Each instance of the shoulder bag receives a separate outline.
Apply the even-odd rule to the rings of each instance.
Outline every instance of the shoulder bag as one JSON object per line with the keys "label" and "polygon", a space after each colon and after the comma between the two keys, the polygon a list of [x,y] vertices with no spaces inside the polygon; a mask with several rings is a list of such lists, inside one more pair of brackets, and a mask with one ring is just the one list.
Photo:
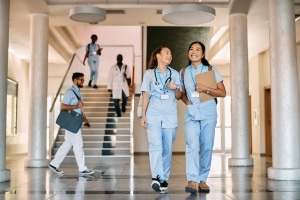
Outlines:
{"label": "shoulder bag", "polygon": [[[81,127],[84,120],[84,119],[83,115],[76,112],[72,110],[61,110],[56,120],[56,125],[57,123],[60,127],[65,129],[73,133],[77,133],[78,131]],[[72,90],[78,99],[79,101],[80,99],[76,93]]]}

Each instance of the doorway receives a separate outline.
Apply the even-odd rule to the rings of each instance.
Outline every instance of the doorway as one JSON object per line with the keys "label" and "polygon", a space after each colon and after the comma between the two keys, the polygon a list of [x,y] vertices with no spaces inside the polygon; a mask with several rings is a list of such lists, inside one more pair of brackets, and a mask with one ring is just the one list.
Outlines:
{"label": "doorway", "polygon": [[272,157],[272,129],[271,106],[271,88],[265,88],[264,92],[265,100],[265,137],[265,156]]}

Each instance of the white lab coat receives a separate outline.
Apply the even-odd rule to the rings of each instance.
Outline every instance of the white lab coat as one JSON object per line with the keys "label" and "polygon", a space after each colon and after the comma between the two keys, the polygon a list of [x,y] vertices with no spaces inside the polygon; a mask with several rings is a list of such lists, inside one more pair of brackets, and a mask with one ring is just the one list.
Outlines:
{"label": "white lab coat", "polygon": [[[125,70],[125,66],[123,63],[121,70],[119,68],[117,65],[117,63],[110,68],[108,75],[107,87],[108,91],[110,88],[112,91],[112,95],[113,99],[121,99],[122,97],[122,90],[123,90],[128,98],[129,95],[129,88],[125,77],[124,76]],[[126,72],[127,78],[131,78],[131,75],[130,68],[127,66]]]}

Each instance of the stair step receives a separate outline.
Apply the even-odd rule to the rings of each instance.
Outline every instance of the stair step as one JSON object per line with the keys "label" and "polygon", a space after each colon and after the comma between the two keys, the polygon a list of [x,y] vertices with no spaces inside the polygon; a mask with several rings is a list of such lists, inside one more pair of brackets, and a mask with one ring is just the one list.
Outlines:
{"label": "stair step", "polygon": [[[131,141],[112,141],[84,141],[84,148],[100,148],[104,147],[115,148],[130,148],[131,146]],[[56,141],[54,148],[59,148],[63,142],[64,141]]]}
{"label": "stair step", "polygon": [[[121,128],[115,129],[94,129],[91,128],[87,129],[83,129],[82,131],[82,135],[106,135],[104,134],[111,135],[131,135],[130,130],[130,128],[122,129]],[[64,136],[64,129],[61,129],[58,136]]]}
{"label": "stair step", "polygon": [[[106,163],[129,163],[131,161],[132,157],[132,155],[124,156],[126,155],[115,156],[117,155],[114,155],[110,156],[86,156],[85,158],[85,162],[88,163],[97,163],[101,164]],[[64,162],[69,163],[76,163],[76,160],[74,156],[66,156],[64,160]]]}
{"label": "stair step", "polygon": [[[97,89],[92,88],[85,85],[81,90],[84,102],[84,111],[92,127],[88,128],[83,126],[82,129],[83,146],[85,154],[85,159],[86,163],[126,163],[131,162],[132,156],[132,143],[131,116],[133,115],[132,108],[132,95],[128,97],[125,113],[121,113],[121,117],[117,117],[115,112],[114,103],[110,92],[107,91],[107,85],[98,85]],[[60,129],[52,149],[52,157],[54,156],[58,149],[62,144],[64,140],[64,129]],[[76,163],[73,150],[71,148],[63,162],[67,163]],[[120,100],[120,105],[121,107],[122,100]]]}
{"label": "stair step", "polygon": [[[103,156],[110,155],[130,155],[130,148],[96,148],[84,148],[85,157],[101,155]],[[67,156],[74,156],[74,153],[72,149],[68,152]],[[54,148],[54,153],[56,153],[58,149],[59,148]]]}
{"label": "stair step", "polygon": [[[130,141],[131,137],[130,135],[89,135],[84,134],[82,137],[84,142],[95,141],[107,141],[105,140],[114,141]],[[64,135],[58,135],[57,137],[58,141],[64,141]]]}

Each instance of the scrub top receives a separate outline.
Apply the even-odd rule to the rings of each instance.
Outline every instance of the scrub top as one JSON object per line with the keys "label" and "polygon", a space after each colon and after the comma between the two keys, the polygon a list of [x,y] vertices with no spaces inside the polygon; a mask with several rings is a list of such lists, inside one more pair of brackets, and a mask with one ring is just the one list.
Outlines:
{"label": "scrub top", "polygon": [[141,92],[149,92],[149,103],[146,112],[147,123],[152,124],[158,124],[162,126],[162,128],[175,128],[178,126],[177,107],[177,99],[175,98],[175,94],[176,90],[166,88],[166,83],[170,82],[174,83],[179,86],[180,84],[180,80],[179,73],[174,69],[168,66],[166,71],[163,73],[160,72],[158,68],[150,69],[145,72],[143,77],[143,81],[141,87]]}
{"label": "scrub top", "polygon": [[[197,68],[194,67],[190,65],[185,68],[183,80],[181,80],[185,87],[188,100],[193,104],[191,105],[187,105],[186,110],[187,115],[193,119],[194,120],[199,120],[212,119],[217,118],[217,114],[216,103],[214,99],[209,100],[207,101],[201,102],[199,97],[192,97],[192,92],[196,91],[195,90],[195,75],[201,73],[208,72],[208,66],[206,66],[201,63]],[[223,81],[223,80],[217,69],[215,67],[211,67],[214,72],[216,80],[216,83]]]}

